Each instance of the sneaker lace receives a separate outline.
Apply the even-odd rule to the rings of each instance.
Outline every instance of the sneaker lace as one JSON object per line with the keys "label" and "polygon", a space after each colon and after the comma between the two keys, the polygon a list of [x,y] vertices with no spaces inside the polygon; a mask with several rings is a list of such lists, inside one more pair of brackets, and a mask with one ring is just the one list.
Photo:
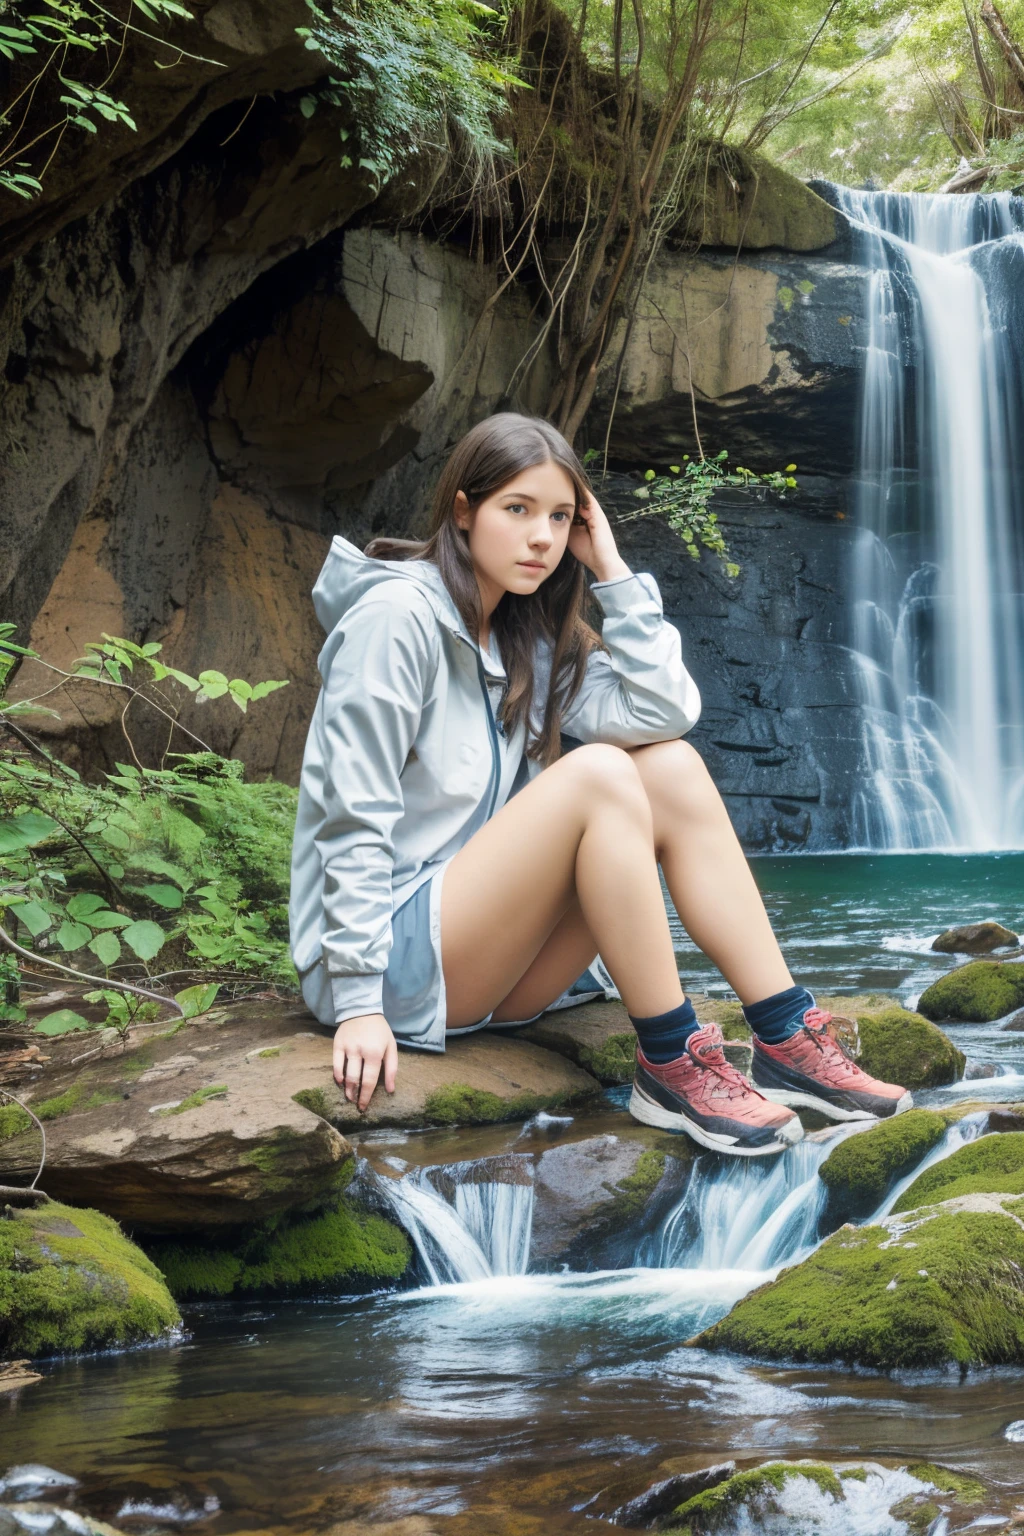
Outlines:
{"label": "sneaker lace", "polygon": [[729,1099],[750,1096],[761,1097],[742,1073],[727,1060],[722,1052],[720,1039],[711,1038],[697,1044],[696,1048],[687,1047],[691,1058],[698,1067],[716,1076],[722,1083],[722,1088],[714,1091],[716,1097],[723,1096]]}
{"label": "sneaker lace", "polygon": [[848,1075],[857,1075],[860,1071],[853,1059],[850,1051],[833,1027],[835,1017],[827,1010],[813,1008],[807,1010],[803,1017],[802,1027],[817,1047],[823,1054],[831,1067],[838,1069]]}

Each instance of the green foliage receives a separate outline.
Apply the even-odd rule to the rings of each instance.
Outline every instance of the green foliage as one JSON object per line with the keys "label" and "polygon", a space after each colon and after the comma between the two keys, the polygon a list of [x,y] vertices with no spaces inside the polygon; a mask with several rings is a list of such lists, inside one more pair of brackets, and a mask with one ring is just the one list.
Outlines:
{"label": "green foliage", "polygon": [[[59,956],[79,971],[124,969],[145,976],[155,958],[221,974],[255,973],[293,985],[294,974],[287,948],[287,908],[291,838],[297,792],[279,784],[244,784],[242,764],[205,750],[168,755],[160,768],[123,762],[99,784],[85,784],[78,774],[40,749],[37,758],[10,755],[0,761],[0,919],[21,945],[42,956]],[[174,702],[161,690],[168,683],[202,697],[229,699],[243,711],[284,683],[251,683],[209,670],[195,679],[159,661],[160,647],[109,638],[86,648],[86,655],[69,676],[100,688],[115,688],[164,710]],[[108,985],[88,994],[88,1001],[107,1003],[106,1020],[125,1037],[132,1022],[154,1016],[155,1004],[123,995]],[[10,642],[10,626],[0,626],[0,713],[9,717],[36,706],[6,702],[2,687],[18,658],[30,654]],[[9,960],[5,962],[2,1018],[23,1017]],[[187,1017],[210,1005],[216,993],[203,984],[182,994]],[[38,1026],[44,1034],[87,1026],[86,1021],[63,1010]]]}
{"label": "green foliage", "polygon": [[866,1215],[879,1206],[887,1191],[898,1178],[911,1171],[931,1149],[941,1141],[948,1128],[944,1116],[927,1110],[913,1109],[851,1136],[837,1145],[819,1169],[819,1176],[828,1189],[830,1214],[834,1217],[840,1212],[844,1220],[854,1215]]}
{"label": "green foliage", "polygon": [[962,966],[932,984],[922,995],[918,1003],[918,1011],[931,1020],[969,1023],[987,1023],[1003,1017],[1024,1004],[1024,962],[1004,962],[992,960],[977,960]]}
{"label": "green foliage", "polygon": [[311,1216],[301,1216],[289,1223],[252,1229],[225,1246],[160,1243],[150,1245],[150,1253],[165,1274],[172,1293],[179,1300],[239,1294],[329,1290],[334,1294],[366,1289],[400,1280],[411,1262],[412,1250],[404,1232],[385,1218],[362,1212],[343,1197],[334,1207]]}
{"label": "green foliage", "polygon": [[424,1121],[430,1125],[451,1126],[466,1124],[486,1124],[524,1120],[540,1111],[559,1108],[568,1100],[565,1092],[543,1095],[524,1091],[509,1099],[503,1099],[494,1093],[462,1084],[450,1084],[429,1093],[424,1104]]}
{"label": "green foliage", "polygon": [[950,1157],[924,1171],[904,1193],[893,1208],[894,1213],[914,1210],[923,1205],[977,1193],[1024,1194],[1024,1133],[1010,1132],[985,1136],[961,1148]]}
{"label": "green foliage", "polygon": [[[68,127],[95,135],[104,121],[136,129],[126,104],[104,89],[119,63],[130,35],[145,36],[162,47],[162,40],[134,24],[130,5],[122,18],[98,0],[6,0],[0,7],[0,58],[13,62],[38,64],[39,68],[13,99],[0,105],[0,189],[28,199],[41,192],[41,179]],[[191,13],[175,0],[132,0],[133,5],[150,24],[166,25],[176,20],[192,20]],[[39,87],[48,74],[57,84],[57,99],[50,122],[44,128],[30,112]],[[36,160],[20,158],[35,149]],[[172,53],[180,58],[182,50],[175,48]],[[46,86],[38,94],[46,100]]]}
{"label": "green foliage", "polygon": [[159,1111],[160,1115],[175,1115],[184,1113],[203,1106],[212,1099],[225,1097],[228,1091],[226,1085],[209,1085],[195,1091],[177,1104],[170,1108]]}
{"label": "green foliage", "polygon": [[683,465],[670,465],[668,474],[660,474],[649,468],[644,475],[645,484],[635,490],[634,495],[644,503],[642,510],[632,516],[656,514],[664,518],[670,527],[679,534],[691,558],[699,560],[701,546],[720,556],[729,578],[739,575],[740,566],[728,560],[728,550],[715,513],[710,504],[714,495],[729,486],[762,486],[781,496],[798,485],[793,475],[797,465],[788,465],[785,470],[759,474],[738,465],[730,472],[727,465],[728,451],[722,450],[713,459],[683,456]]}
{"label": "green foliage", "polygon": [[322,106],[344,107],[346,121],[339,127],[342,166],[367,171],[377,191],[422,147],[457,150],[477,165],[508,151],[495,136],[490,120],[505,108],[504,88],[519,81],[500,64],[495,47],[500,11],[474,0],[308,0],[310,26],[296,29],[308,48],[321,52],[331,71],[326,83],[302,98],[302,113],[309,118]]}
{"label": "green foliage", "polygon": [[837,1231],[809,1258],[743,1298],[723,1320],[699,1336],[698,1344],[773,1359],[856,1364],[879,1370],[955,1365],[1024,1364],[1024,1230],[1008,1215],[946,1212],[940,1207],[909,1223],[905,1216],[883,1225]]}
{"label": "green foliage", "polygon": [[13,1211],[9,1219],[0,1222],[0,1356],[22,1355],[32,1357],[117,1346],[157,1338],[180,1322],[179,1314],[157,1267],[123,1235],[116,1222],[99,1212],[51,1202],[40,1208]]}

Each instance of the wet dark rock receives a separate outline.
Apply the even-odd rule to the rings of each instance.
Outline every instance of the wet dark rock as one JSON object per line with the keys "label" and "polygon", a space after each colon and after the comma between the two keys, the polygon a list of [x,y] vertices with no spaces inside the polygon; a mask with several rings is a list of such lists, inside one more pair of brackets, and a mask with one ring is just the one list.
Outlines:
{"label": "wet dark rock", "polygon": [[659,1517],[669,1514],[678,1506],[696,1495],[719,1485],[735,1473],[737,1464],[733,1461],[727,1461],[696,1471],[677,1474],[654,1484],[644,1492],[616,1509],[608,1518],[612,1523],[623,1527],[637,1529],[651,1526]]}
{"label": "wet dark rock", "polygon": [[1021,1009],[1010,1018],[1003,1027],[1005,1031],[1014,1032],[1024,1032],[1024,1009]]}
{"label": "wet dark rock", "polygon": [[60,1472],[41,1464],[22,1464],[8,1468],[0,1477],[0,1498],[17,1501],[36,1498],[42,1493],[49,1493],[52,1497],[58,1489],[66,1491],[78,1486],[78,1479],[68,1474]]}
{"label": "wet dark rock", "polygon": [[998,949],[1012,947],[1018,944],[1017,934],[995,921],[985,921],[947,930],[934,940],[931,947],[934,952],[953,954],[963,953],[975,955],[986,954]]}

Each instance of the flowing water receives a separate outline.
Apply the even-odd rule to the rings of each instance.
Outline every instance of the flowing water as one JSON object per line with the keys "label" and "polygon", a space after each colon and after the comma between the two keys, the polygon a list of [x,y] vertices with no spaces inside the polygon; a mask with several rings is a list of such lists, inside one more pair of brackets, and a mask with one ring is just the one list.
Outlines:
{"label": "flowing water", "polygon": [[855,809],[857,842],[868,848],[989,850],[1024,847],[1024,549],[1019,448],[1022,366],[1018,295],[1024,272],[1024,200],[1004,195],[903,195],[833,187],[829,195],[854,223],[861,259],[870,270],[855,506],[859,532],[854,561],[855,633],[863,716],[864,786]]}
{"label": "flowing water", "polygon": [[[375,1132],[363,1139],[380,1187],[416,1241],[421,1284],[401,1295],[187,1307],[188,1338],[171,1346],[49,1364],[43,1382],[0,1406],[0,1462],[40,1461],[83,1478],[83,1506],[137,1531],[170,1531],[194,1522],[205,1532],[330,1531],[333,1536],[526,1536],[591,1532],[623,1502],[664,1476],[729,1458],[746,1467],[777,1456],[881,1464],[839,1524],[781,1526],[788,1536],[906,1536],[884,1513],[898,1494],[898,1466],[924,1457],[975,1471],[993,1488],[987,1511],[1004,1512],[1024,1500],[1024,1371],[892,1377],[821,1367],[765,1367],[701,1351],[685,1342],[752,1289],[815,1246],[822,1217],[820,1165],[838,1139],[859,1133],[855,1126],[813,1134],[776,1163],[737,1163],[702,1154],[652,1230],[640,1231],[620,1270],[542,1273],[536,1261],[539,1154],[577,1139],[629,1136],[621,1091],[602,1108],[579,1116],[540,1116],[533,1125],[424,1132]],[[795,973],[825,993],[883,989],[908,1001],[951,962],[928,952],[932,937],[951,922],[988,915],[1024,927],[1024,855],[990,856],[838,856],[756,860],[754,870]],[[953,1030],[977,1077],[918,1100],[1024,1099],[1024,1035],[999,1024]],[[968,1115],[920,1165],[946,1156],[985,1128],[982,1113]],[[696,956],[673,916],[682,974],[694,979]]]}

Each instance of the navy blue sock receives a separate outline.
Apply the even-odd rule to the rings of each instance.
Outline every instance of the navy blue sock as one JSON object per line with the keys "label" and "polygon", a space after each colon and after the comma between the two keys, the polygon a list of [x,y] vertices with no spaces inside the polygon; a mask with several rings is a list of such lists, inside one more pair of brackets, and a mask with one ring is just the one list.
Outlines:
{"label": "navy blue sock", "polygon": [[638,1018],[630,1015],[630,1020],[636,1031],[641,1049],[648,1060],[656,1064],[665,1064],[682,1056],[688,1039],[700,1026],[689,998],[675,1008],[659,1015]]}
{"label": "navy blue sock", "polygon": [[805,987],[795,986],[750,1005],[744,1006],[742,1010],[747,1023],[763,1043],[776,1046],[796,1034],[802,1024],[804,1012],[815,1006],[815,998]]}

